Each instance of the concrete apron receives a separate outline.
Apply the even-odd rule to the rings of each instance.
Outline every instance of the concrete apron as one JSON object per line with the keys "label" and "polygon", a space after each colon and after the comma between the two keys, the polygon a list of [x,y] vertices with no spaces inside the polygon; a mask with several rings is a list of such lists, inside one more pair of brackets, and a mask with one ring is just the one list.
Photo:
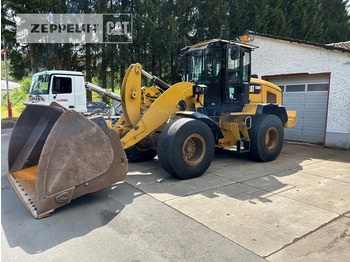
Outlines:
{"label": "concrete apron", "polygon": [[259,163],[251,161],[247,156],[239,155],[233,152],[223,152],[216,154],[215,159],[206,174],[196,179],[180,181],[172,177],[162,170],[157,159],[146,163],[131,164],[126,182],[177,210],[214,231],[255,253],[271,261],[350,261],[350,252],[348,248],[350,244],[350,151],[326,149],[318,147],[285,144],[282,152],[277,160],[267,163]]}

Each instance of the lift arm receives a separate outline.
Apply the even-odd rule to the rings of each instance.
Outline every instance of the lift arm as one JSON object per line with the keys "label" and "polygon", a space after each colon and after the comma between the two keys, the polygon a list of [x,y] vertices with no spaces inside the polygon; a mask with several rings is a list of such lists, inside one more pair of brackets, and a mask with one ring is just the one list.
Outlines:
{"label": "lift arm", "polygon": [[[115,126],[115,128],[121,136],[121,141],[124,149],[132,146],[158,129],[162,125],[168,121],[170,117],[180,110],[183,110],[183,107],[193,107],[196,102],[194,98],[194,84],[189,82],[181,82],[171,86],[160,79],[152,76],[142,69],[141,64],[135,64],[130,66],[124,78],[121,93],[121,102],[123,109],[123,115],[125,118],[125,123],[120,126]],[[143,101],[141,87],[141,76],[143,75],[149,79],[163,91],[145,111],[141,111],[140,106]]]}

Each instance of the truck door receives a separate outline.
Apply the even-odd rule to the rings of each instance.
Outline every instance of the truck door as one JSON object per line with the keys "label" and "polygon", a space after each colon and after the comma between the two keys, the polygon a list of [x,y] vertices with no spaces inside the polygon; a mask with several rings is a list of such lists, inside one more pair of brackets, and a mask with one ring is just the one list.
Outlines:
{"label": "truck door", "polygon": [[68,109],[74,109],[75,107],[75,102],[73,88],[73,80],[71,76],[61,75],[54,75],[52,78],[50,91],[51,91],[50,95],[51,101],[49,102],[56,102],[60,104],[64,107]]}

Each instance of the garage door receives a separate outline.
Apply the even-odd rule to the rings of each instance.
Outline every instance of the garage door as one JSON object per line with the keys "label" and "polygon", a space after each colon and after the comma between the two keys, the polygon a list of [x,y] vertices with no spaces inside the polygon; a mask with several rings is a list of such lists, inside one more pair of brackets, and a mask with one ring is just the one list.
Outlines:
{"label": "garage door", "polygon": [[327,104],[329,84],[329,74],[318,74],[316,75],[306,75],[289,77],[265,78],[269,81],[272,82],[281,87],[283,94],[283,104],[287,110],[297,111],[297,123],[296,127],[289,129],[285,129],[285,139],[288,140],[322,144],[324,143],[325,130],[326,124]]}

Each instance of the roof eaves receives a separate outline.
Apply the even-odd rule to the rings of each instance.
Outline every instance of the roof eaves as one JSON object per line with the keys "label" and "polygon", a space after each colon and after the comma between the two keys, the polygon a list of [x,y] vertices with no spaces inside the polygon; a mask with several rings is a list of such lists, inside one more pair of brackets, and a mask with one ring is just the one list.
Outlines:
{"label": "roof eaves", "polygon": [[336,43],[326,44],[328,46],[338,47],[346,49],[350,49],[350,41],[345,41],[347,42],[340,42]]}
{"label": "roof eaves", "polygon": [[266,34],[258,33],[253,31],[247,30],[245,34],[249,34],[263,37],[280,40],[296,43],[303,44],[307,45],[314,46],[330,50],[334,50],[344,52],[350,53],[350,49],[339,47],[332,44],[328,45],[314,42],[286,37],[277,36]]}
{"label": "roof eaves", "polygon": [[181,50],[185,51],[185,50],[203,47],[211,43],[220,42],[222,42],[228,44],[237,45],[252,49],[255,49],[259,47],[246,43],[236,41],[232,40],[216,39],[212,39],[210,40],[204,41],[191,46],[187,46],[181,49]]}

